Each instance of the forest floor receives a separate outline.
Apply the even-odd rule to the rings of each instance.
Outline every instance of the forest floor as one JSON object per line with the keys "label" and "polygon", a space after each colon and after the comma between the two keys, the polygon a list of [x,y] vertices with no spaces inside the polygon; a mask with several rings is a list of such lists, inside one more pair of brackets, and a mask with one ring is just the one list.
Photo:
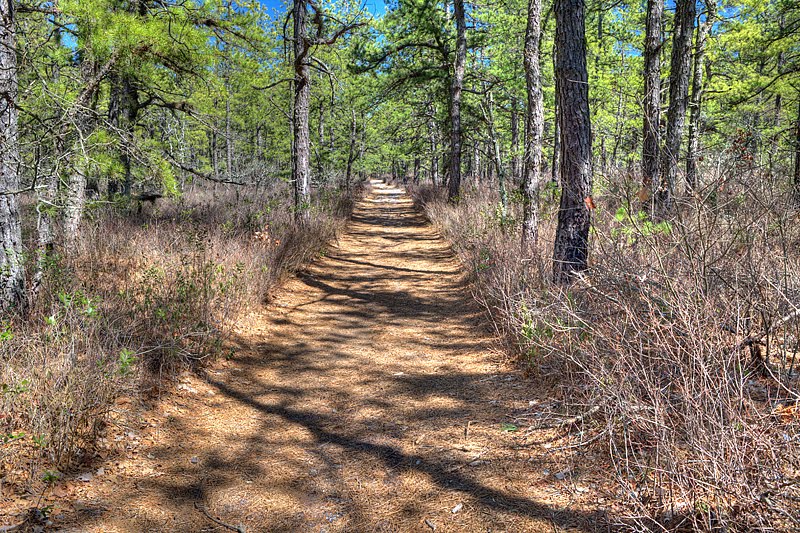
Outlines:
{"label": "forest floor", "polygon": [[548,391],[536,387],[501,355],[470,292],[461,266],[449,248],[401,190],[373,181],[345,233],[326,255],[278,288],[268,305],[252,310],[238,325],[229,357],[181,376],[175,389],[143,404],[126,399],[118,401],[122,410],[136,413],[113,424],[100,444],[106,448],[89,467],[50,489],[44,500],[53,505],[52,528],[61,531],[224,531],[222,523],[248,531],[592,531],[606,527],[599,521],[613,496],[602,492],[607,483],[574,448],[563,449],[552,432],[531,433],[518,421],[548,402]]}

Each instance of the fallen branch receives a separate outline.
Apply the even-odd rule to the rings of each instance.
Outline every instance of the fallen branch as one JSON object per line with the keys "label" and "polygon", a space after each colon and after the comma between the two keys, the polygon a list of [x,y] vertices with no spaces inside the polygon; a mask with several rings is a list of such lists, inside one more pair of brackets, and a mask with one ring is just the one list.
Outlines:
{"label": "fallen branch", "polygon": [[246,529],[242,525],[232,526],[214,517],[206,510],[204,506],[196,502],[195,501],[194,507],[198,510],[207,518],[216,524],[229,530],[238,532],[239,533],[246,533]]}

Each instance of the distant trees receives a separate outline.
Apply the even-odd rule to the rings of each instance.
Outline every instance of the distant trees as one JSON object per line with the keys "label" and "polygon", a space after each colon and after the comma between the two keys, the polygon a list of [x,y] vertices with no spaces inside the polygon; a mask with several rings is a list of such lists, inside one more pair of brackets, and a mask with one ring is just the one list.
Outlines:
{"label": "distant trees", "polygon": [[555,68],[558,107],[560,114],[559,120],[561,128],[561,193],[553,256],[553,281],[558,284],[570,283],[575,272],[585,270],[588,265],[588,243],[592,201],[592,168],[591,125],[589,108],[585,29],[585,8],[583,0],[555,0],[556,28],[556,47],[558,51]]}

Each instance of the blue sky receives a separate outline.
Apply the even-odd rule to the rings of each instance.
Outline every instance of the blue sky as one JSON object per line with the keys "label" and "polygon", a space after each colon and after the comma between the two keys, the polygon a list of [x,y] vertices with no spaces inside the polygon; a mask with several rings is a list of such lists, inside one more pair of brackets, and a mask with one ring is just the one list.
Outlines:
{"label": "blue sky", "polygon": [[[376,15],[382,15],[386,10],[386,5],[384,0],[364,0],[367,10]],[[284,0],[259,0],[262,5],[265,6],[271,10],[284,11]]]}

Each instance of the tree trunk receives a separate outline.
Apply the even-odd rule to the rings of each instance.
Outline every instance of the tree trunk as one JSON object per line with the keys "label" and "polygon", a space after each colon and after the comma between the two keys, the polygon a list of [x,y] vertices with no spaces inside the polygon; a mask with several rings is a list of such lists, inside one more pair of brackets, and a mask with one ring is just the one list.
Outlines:
{"label": "tree trunk", "polygon": [[[92,123],[89,107],[98,91],[100,82],[104,76],[100,73],[96,61],[87,57],[82,60],[80,67],[81,81],[85,88],[77,99],[64,125],[65,129],[62,134],[70,139],[69,145],[71,150],[70,162],[66,165],[67,173],[65,181],[65,187],[61,195],[62,212],[61,217],[61,227],[63,238],[63,244],[68,250],[77,237],[85,203],[87,178],[86,173],[90,155],[84,152],[84,141],[91,133]],[[107,64],[104,70],[110,70],[111,64]]]}
{"label": "tree trunk", "polygon": [[662,44],[661,37],[661,23],[663,15],[663,0],[648,0],[647,5],[646,33],[644,47],[644,72],[643,133],[642,156],[642,183],[647,199],[651,198],[658,182],[660,146],[660,131],[659,131],[661,103],[660,54]]}
{"label": "tree trunk", "polygon": [[511,150],[512,154],[511,159],[511,180],[515,183],[521,183],[521,158],[519,152],[519,107],[517,97],[512,97],[511,122]]}
{"label": "tree trunk", "polygon": [[795,146],[795,154],[793,183],[795,200],[800,204],[800,102],[798,108],[798,113],[796,121]]}
{"label": "tree trunk", "polygon": [[438,146],[436,135],[436,126],[433,118],[431,116],[428,120],[427,128],[428,130],[428,138],[431,156],[431,165],[430,176],[432,185],[436,186],[439,181],[439,171]]}
{"label": "tree trunk", "polygon": [[293,10],[294,24],[294,55],[295,85],[293,117],[293,170],[295,221],[303,223],[309,220],[310,193],[310,177],[309,173],[310,155],[309,122],[310,88],[309,66],[307,56],[309,52],[306,27],[307,9],[306,0],[294,0]]}
{"label": "tree trunk", "polygon": [[0,0],[0,247],[0,311],[23,306],[25,302],[25,278],[20,215],[18,205],[17,196],[21,183],[19,172],[20,161],[18,131],[18,90],[14,9],[13,0]]}
{"label": "tree trunk", "polygon": [[[226,163],[226,177],[228,181],[233,181],[233,145],[232,132],[231,117],[230,94],[229,88],[226,88],[225,129]],[[226,86],[228,85],[226,81]]]}
{"label": "tree trunk", "polygon": [[660,218],[667,216],[672,210],[675,193],[675,185],[680,148],[687,107],[690,70],[691,47],[696,7],[695,0],[677,0],[670,69],[669,102],[664,148],[661,154],[660,173],[660,183],[655,195],[656,209]]}
{"label": "tree trunk", "polygon": [[448,197],[449,201],[455,201],[460,194],[461,176],[462,135],[461,120],[461,103],[466,57],[466,34],[464,0],[454,0],[454,14],[456,26],[456,45],[454,67],[451,89],[451,107],[450,111],[451,125],[451,140],[450,163]]}
{"label": "tree trunk", "polygon": [[541,0],[529,0],[528,7],[524,52],[524,65],[526,78],[527,106],[525,121],[525,140],[522,183],[521,189],[523,201],[523,222],[522,243],[535,245],[538,235],[538,214],[539,190],[541,178],[542,144],[544,121],[543,95],[541,84],[540,50],[541,30]]}
{"label": "tree trunk", "polygon": [[775,176],[775,164],[779,147],[780,134],[779,133],[781,121],[782,97],[780,93],[775,96],[774,105],[773,130],[774,130],[772,137],[769,155],[768,167],[770,176]]}
{"label": "tree trunk", "polygon": [[351,123],[348,155],[346,168],[345,183],[346,190],[349,191],[351,182],[352,167],[355,157],[355,149],[357,137],[357,129],[356,114],[354,108],[351,111]]}
{"label": "tree trunk", "polygon": [[123,180],[121,189],[118,183],[113,182],[109,184],[109,194],[120,192],[126,196],[130,196],[132,184],[131,148],[133,141],[135,124],[138,118],[139,106],[138,93],[131,77],[124,74],[115,73],[110,76],[110,93],[108,114],[110,123],[117,129],[121,144],[119,155],[120,162],[123,168]]}
{"label": "tree trunk", "polygon": [[[559,167],[560,161],[561,139],[560,111],[557,94],[558,90],[558,80],[555,78],[556,94],[554,105],[554,135],[552,161],[551,172],[551,184],[553,191],[557,191],[559,180]],[[555,39],[552,52],[553,58],[553,63],[554,71],[557,58]]]}
{"label": "tree trunk", "polygon": [[705,47],[708,36],[712,27],[715,14],[715,0],[705,2],[707,6],[706,20],[698,26],[696,37],[693,74],[690,103],[690,116],[688,132],[686,171],[686,181],[687,193],[694,191],[697,186],[697,156],[699,149],[699,124],[704,88],[706,80],[703,79]]}
{"label": "tree trunk", "polygon": [[585,270],[588,265],[588,242],[591,212],[592,171],[591,128],[588,95],[588,78],[586,57],[585,16],[584,0],[556,0],[556,45],[558,52],[556,63],[557,97],[560,112],[562,152],[561,157],[561,197],[554,246],[553,279],[556,284],[567,284],[571,281],[575,272]]}
{"label": "tree trunk", "polygon": [[508,198],[506,184],[505,170],[503,166],[499,140],[496,134],[494,123],[494,115],[493,110],[494,104],[492,92],[489,90],[486,106],[482,106],[484,113],[484,118],[487,124],[488,132],[492,150],[492,158],[494,167],[497,173],[498,181],[498,190],[500,202],[501,214],[501,223],[505,222],[507,216],[508,206]]}

